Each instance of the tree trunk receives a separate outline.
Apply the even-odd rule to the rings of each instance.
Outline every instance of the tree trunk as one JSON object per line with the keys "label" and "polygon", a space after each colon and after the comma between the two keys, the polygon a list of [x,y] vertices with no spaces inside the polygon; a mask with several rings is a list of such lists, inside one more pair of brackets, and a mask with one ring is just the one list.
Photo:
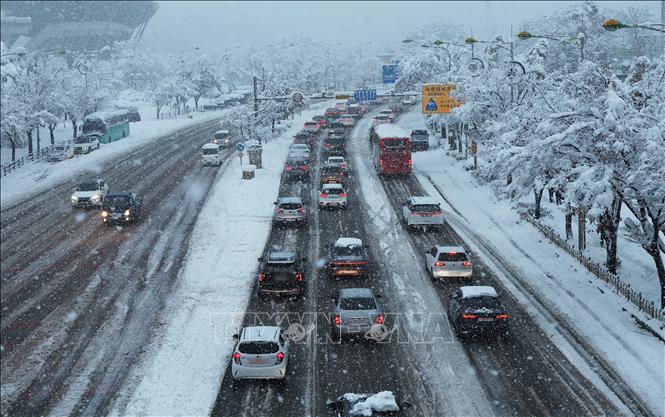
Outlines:
{"label": "tree trunk", "polygon": [[572,222],[573,212],[570,206],[568,204],[567,210],[565,216],[565,226],[566,240],[572,239],[573,237],[572,226]]}
{"label": "tree trunk", "polygon": [[586,209],[583,207],[579,207],[578,210],[578,248],[580,252],[584,251],[586,247]]}
{"label": "tree trunk", "polygon": [[661,309],[665,309],[665,269],[658,245],[658,233],[656,228],[654,233],[655,239],[653,239],[648,248],[648,252],[655,262],[661,290],[660,303]]}
{"label": "tree trunk", "polygon": [[616,274],[617,262],[617,254],[618,230],[621,218],[622,199],[617,195],[615,195],[611,207],[604,212],[600,220],[601,235],[604,241],[607,258],[606,264],[610,273]]}
{"label": "tree trunk", "polygon": [[535,219],[540,219],[541,215],[541,204],[544,188],[540,188],[538,191],[534,185],[533,189],[535,200],[535,208],[534,215]]}
{"label": "tree trunk", "polygon": [[53,146],[55,142],[54,131],[57,125],[58,124],[49,124],[48,126],[50,138],[50,142]]}
{"label": "tree trunk", "polygon": [[33,150],[32,131],[32,129],[28,129],[26,133],[27,133],[28,147],[28,153],[29,155],[32,154]]}
{"label": "tree trunk", "polygon": [[73,134],[73,138],[76,138],[77,136],[77,127],[78,127],[76,118],[72,117],[70,117],[72,124]]}
{"label": "tree trunk", "polygon": [[37,154],[40,154],[41,148],[40,144],[41,140],[40,133],[40,126],[38,126],[36,132],[37,132],[36,139],[37,150]]}
{"label": "tree trunk", "polygon": [[158,105],[156,107],[156,117],[159,121],[160,118],[160,116],[161,108],[163,106]]}
{"label": "tree trunk", "polygon": [[13,162],[15,162],[16,156],[16,141],[13,134],[10,134],[8,137],[11,145],[12,161]]}
{"label": "tree trunk", "polygon": [[194,96],[195,108],[197,111],[198,109],[198,104],[200,97],[201,96]]}

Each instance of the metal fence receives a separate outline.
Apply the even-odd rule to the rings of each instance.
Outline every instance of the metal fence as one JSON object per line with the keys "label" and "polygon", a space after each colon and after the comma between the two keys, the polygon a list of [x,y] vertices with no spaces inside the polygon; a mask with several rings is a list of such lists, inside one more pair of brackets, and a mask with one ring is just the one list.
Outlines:
{"label": "metal fence", "polygon": [[630,284],[623,282],[619,276],[611,273],[602,266],[584,255],[581,251],[562,238],[554,230],[547,226],[542,224],[526,213],[521,213],[522,218],[526,220],[540,230],[541,233],[552,242],[564,250],[570,255],[574,257],[592,273],[607,283],[613,288],[615,293],[619,294],[632,303],[637,308],[651,318],[663,321],[665,317],[662,310],[657,307],[653,301],[648,300],[638,291],[631,288]]}
{"label": "metal fence", "polygon": [[38,152],[34,152],[18,159],[10,163],[1,165],[0,167],[3,177],[7,175],[18,168],[30,162],[38,161],[46,157],[49,147],[43,148]]}

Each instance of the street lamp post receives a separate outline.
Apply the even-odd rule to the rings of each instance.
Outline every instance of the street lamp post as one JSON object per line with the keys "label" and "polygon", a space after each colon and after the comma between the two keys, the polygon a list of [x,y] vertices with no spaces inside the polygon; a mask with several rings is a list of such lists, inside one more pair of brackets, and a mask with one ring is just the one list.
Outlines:
{"label": "street lamp post", "polygon": [[616,19],[607,19],[602,25],[605,30],[610,31],[615,31],[619,29],[628,28],[635,28],[640,29],[651,30],[656,31],[661,33],[665,33],[665,24],[651,23],[636,24],[628,25],[623,23]]}
{"label": "street lamp post", "polygon": [[[539,38],[558,41],[566,44],[574,46],[579,47],[580,53],[580,62],[583,62],[585,59],[584,51],[585,43],[585,36],[581,33],[576,37],[571,37],[565,38],[561,37],[557,37],[550,35],[534,35],[526,31],[522,31],[517,34],[518,39],[523,40],[534,38]],[[578,43],[574,43],[573,41],[577,41]]]}
{"label": "street lamp post", "polygon": [[447,48],[439,46],[436,46],[424,44],[422,45],[420,45],[424,48],[433,48],[442,50],[446,52],[448,56],[448,72],[451,72],[452,56],[450,52]]}

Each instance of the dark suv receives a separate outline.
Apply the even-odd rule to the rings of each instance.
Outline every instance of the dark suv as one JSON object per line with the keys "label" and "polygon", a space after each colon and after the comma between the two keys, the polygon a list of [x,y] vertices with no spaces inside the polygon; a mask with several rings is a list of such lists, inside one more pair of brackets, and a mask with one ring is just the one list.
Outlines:
{"label": "dark suv", "polygon": [[119,223],[127,224],[135,221],[141,215],[142,199],[136,193],[122,192],[118,192],[116,193],[108,193],[103,201],[101,214],[103,222],[108,225]]}
{"label": "dark suv", "polygon": [[305,288],[305,270],[304,265],[306,258],[299,258],[296,252],[292,251],[269,251],[267,256],[258,259],[261,263],[258,275],[259,291],[260,295],[270,294],[303,295]]}
{"label": "dark suv", "polygon": [[345,137],[331,133],[324,139],[324,146],[325,156],[345,156],[346,152],[346,143]]}
{"label": "dark suv", "polygon": [[365,276],[368,270],[368,258],[367,247],[360,239],[347,237],[341,237],[329,246],[329,253],[327,266],[329,275],[337,277],[342,276],[352,276],[356,277]]}
{"label": "dark suv", "polygon": [[326,164],[321,168],[320,179],[321,184],[331,183],[335,183],[344,184],[347,178],[347,174],[341,166],[337,165],[330,164]]}
{"label": "dark suv", "polygon": [[411,132],[412,150],[414,151],[425,150],[429,150],[429,135],[427,130],[418,129]]}
{"label": "dark suv", "polygon": [[310,175],[310,165],[308,160],[302,159],[291,159],[286,161],[285,167],[285,171],[287,178],[309,179]]}
{"label": "dark suv", "polygon": [[497,334],[505,337],[508,333],[508,324],[510,317],[506,310],[503,306],[499,297],[494,288],[490,286],[463,286],[453,293],[449,300],[448,307],[449,318],[456,332],[459,337],[472,333],[486,333]]}

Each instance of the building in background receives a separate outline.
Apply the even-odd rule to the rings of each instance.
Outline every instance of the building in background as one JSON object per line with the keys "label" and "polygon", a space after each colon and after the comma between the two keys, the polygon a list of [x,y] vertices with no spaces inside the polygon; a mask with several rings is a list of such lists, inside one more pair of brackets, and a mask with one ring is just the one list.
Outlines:
{"label": "building in background", "polygon": [[9,48],[24,47],[29,50],[49,51],[63,48],[75,51],[98,50],[117,41],[139,40],[148,22],[158,10],[158,4],[153,1],[126,1],[122,2],[108,1],[4,1],[0,3],[0,31],[1,39]]}

